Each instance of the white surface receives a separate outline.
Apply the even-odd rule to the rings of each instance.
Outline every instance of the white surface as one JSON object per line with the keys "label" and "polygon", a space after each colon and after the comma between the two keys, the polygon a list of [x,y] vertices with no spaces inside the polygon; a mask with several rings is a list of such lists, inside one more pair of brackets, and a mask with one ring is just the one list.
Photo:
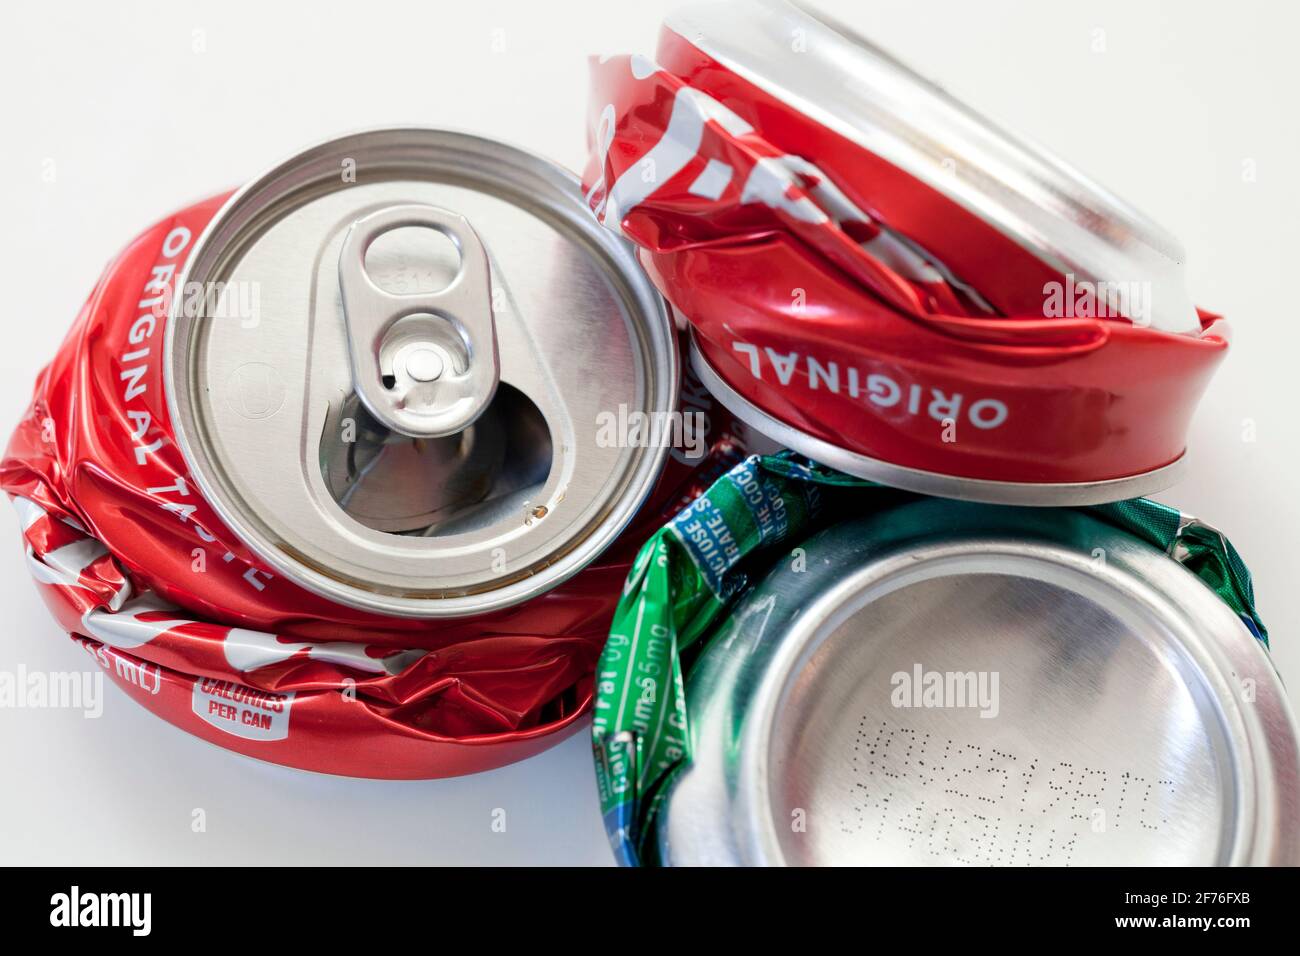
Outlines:
{"label": "white surface", "polygon": [[[239,182],[304,145],[351,128],[406,122],[467,128],[520,144],[577,168],[583,156],[587,53],[654,51],[657,23],[670,4],[491,2],[280,4],[225,1],[183,8],[175,4],[10,4],[0,36],[3,147],[0,151],[0,271],[6,337],[0,353],[0,432],[21,416],[38,368],[50,359],[105,262],[141,228],[180,205]],[[1294,697],[1300,685],[1300,587],[1295,586],[1300,532],[1300,437],[1295,406],[1300,370],[1300,320],[1296,316],[1300,130],[1293,98],[1300,82],[1295,8],[1266,1],[1060,4],[912,2],[825,2],[824,8],[999,121],[1054,150],[1168,226],[1189,248],[1194,300],[1232,318],[1237,337],[1194,423],[1190,476],[1161,497],[1227,530],[1254,571],[1261,611],[1272,630],[1275,660]],[[525,763],[473,778],[425,783],[374,783],[303,774],[241,758],[184,735],[106,687],[105,714],[97,722],[66,711],[0,710],[0,861],[43,863],[485,862],[609,863],[584,733]],[[14,518],[0,517],[1,670],[84,670],[88,659],[51,621],[25,569]],[[191,832],[193,809],[206,811],[207,832]],[[505,834],[491,829],[494,809],[507,810]]]}

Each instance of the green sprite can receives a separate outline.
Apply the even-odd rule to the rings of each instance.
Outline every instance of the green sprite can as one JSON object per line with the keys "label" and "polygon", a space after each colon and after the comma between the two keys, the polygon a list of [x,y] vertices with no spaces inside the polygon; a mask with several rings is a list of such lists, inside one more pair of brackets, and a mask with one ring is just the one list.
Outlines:
{"label": "green sprite can", "polygon": [[1300,754],[1294,717],[1270,660],[1248,570],[1221,533],[1168,507],[1145,499],[1079,509],[1022,509],[925,498],[842,475],[787,453],[746,459],[648,541],[633,567],[599,666],[593,740],[602,807],[615,854],[622,864],[954,864],[958,865],[1247,864],[1300,863]]}

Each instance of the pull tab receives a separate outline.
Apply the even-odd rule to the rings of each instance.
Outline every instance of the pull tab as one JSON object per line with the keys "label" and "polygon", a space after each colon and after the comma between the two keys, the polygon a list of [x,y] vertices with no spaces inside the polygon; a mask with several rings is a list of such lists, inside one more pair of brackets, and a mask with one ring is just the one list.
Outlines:
{"label": "pull tab", "polygon": [[[338,272],[355,392],[373,416],[391,430],[414,438],[432,438],[461,432],[483,412],[494,395],[500,377],[488,258],[480,239],[463,216],[431,205],[412,204],[389,207],[361,218],[350,227],[340,252]],[[376,286],[365,269],[365,257],[370,245],[380,236],[395,229],[414,226],[433,229],[447,236],[458,248],[461,267],[452,282],[440,291],[393,295]]]}

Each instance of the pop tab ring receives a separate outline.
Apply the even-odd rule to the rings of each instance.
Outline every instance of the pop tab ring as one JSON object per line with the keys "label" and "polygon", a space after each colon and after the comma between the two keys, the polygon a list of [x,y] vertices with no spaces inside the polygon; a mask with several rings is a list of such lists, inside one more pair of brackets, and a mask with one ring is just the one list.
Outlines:
{"label": "pop tab ring", "polygon": [[[1180,470],[1191,415],[1228,344],[1227,323],[1189,306],[1180,247],[1165,231],[1068,167],[1005,134],[883,54],[787,3],[739,1],[687,8],[667,18],[655,63],[643,57],[608,57],[592,62],[592,159],[584,177],[589,205],[609,228],[636,241],[649,275],[693,328],[694,366],[734,414],[782,443],[851,473],[924,493],[998,503],[1077,506],[1150,493],[1172,484]],[[832,81],[836,67],[854,78],[849,92]]]}
{"label": "pop tab ring", "polygon": [[[339,279],[356,391],[371,413],[391,430],[416,438],[444,437],[464,430],[485,411],[498,385],[499,365],[495,323],[492,317],[490,272],[486,252],[465,217],[432,206],[406,205],[380,210],[357,221],[349,230],[339,257]],[[365,255],[380,235],[405,227],[426,227],[443,233],[453,240],[460,254],[460,267],[450,285],[438,291],[394,296],[373,283],[365,268]],[[440,326],[450,319],[464,343],[463,358],[442,342]],[[400,320],[421,316],[423,321],[394,335],[394,327]]]}

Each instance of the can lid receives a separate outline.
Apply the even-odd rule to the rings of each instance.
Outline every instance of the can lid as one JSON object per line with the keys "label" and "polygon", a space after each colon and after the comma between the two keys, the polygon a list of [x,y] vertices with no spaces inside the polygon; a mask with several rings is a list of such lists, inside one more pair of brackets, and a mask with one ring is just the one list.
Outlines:
{"label": "can lid", "polygon": [[[1267,654],[1229,606],[1184,567],[1133,534],[1080,512],[1015,509],[928,499],[832,528],[801,545],[809,574],[784,564],[745,598],[693,667],[687,686],[693,745],[692,763],[678,775],[658,817],[661,856],[667,863],[1184,865],[1292,863],[1300,858],[1293,790],[1298,776],[1296,725]],[[802,814],[807,826],[791,827],[792,814]]]}
{"label": "can lid", "polygon": [[270,567],[319,594],[360,609],[417,618],[459,616],[505,607],[538,595],[582,568],[619,533],[654,485],[668,448],[611,429],[605,417],[652,421],[675,408],[678,370],[675,333],[664,302],[640,269],[629,245],[598,226],[585,208],[577,179],[549,162],[489,139],[433,129],[401,128],[358,133],[315,146],[282,163],[235,194],[209,225],[187,264],[167,328],[167,391],[173,426],[197,484],[224,521]]}
{"label": "can lid", "polygon": [[[740,77],[820,125],[898,169],[983,222],[1060,275],[1103,286],[1110,307],[1130,320],[1169,332],[1196,333],[1202,327],[1185,285],[1185,251],[1173,236],[1136,209],[1053,156],[1001,129],[869,42],[823,16],[782,0],[730,0],[724,3],[693,3],[668,15],[665,27]],[[944,217],[920,217],[904,224],[886,215],[885,220],[960,272],[960,252],[946,248]],[[1008,308],[993,276],[966,276],[991,302]],[[1042,289],[1009,292],[1012,297],[1036,296],[1041,309]],[[834,173],[829,157],[818,155],[817,165]]]}

